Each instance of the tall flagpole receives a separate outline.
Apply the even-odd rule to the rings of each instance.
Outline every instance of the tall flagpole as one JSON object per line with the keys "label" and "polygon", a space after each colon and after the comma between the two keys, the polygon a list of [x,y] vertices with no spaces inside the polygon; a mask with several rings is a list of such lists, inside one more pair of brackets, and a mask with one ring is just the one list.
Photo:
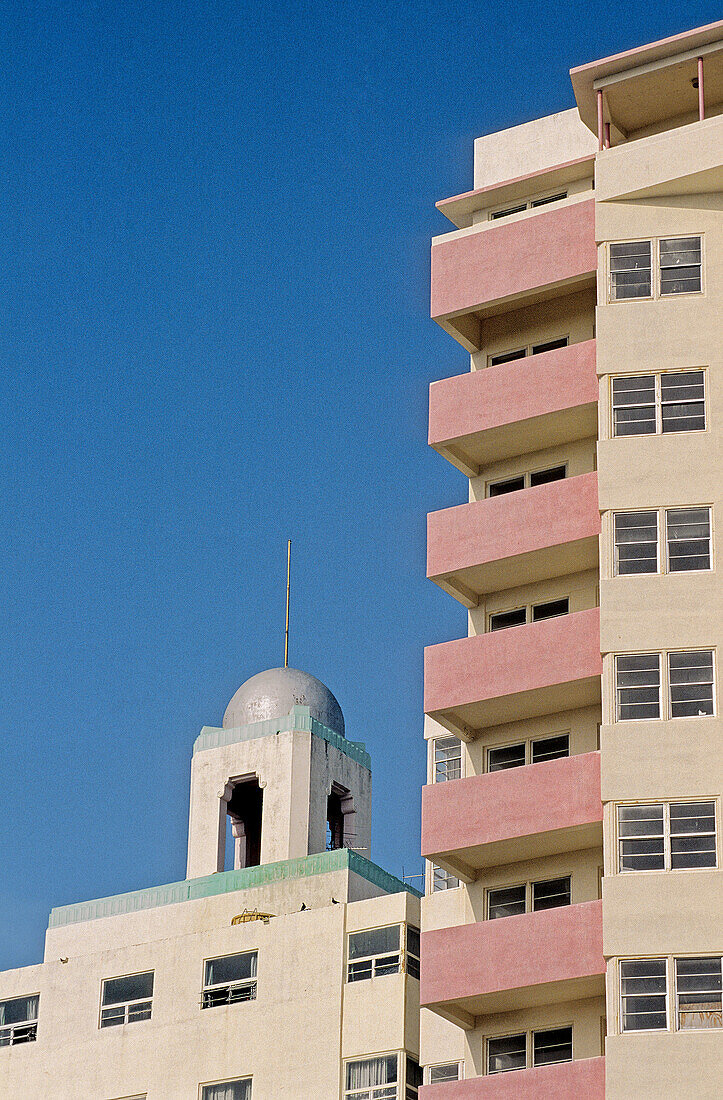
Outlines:
{"label": "tall flagpole", "polygon": [[286,600],[286,615],[285,638],[285,648],[284,667],[288,668],[288,651],[289,629],[289,614],[290,592],[290,575],[291,553],[291,540],[288,540],[287,553],[287,577]]}

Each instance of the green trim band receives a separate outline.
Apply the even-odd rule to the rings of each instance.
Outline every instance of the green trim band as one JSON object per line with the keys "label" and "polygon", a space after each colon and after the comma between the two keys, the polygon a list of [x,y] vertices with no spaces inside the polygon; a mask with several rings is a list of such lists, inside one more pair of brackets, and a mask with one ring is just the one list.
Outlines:
{"label": "green trim band", "polygon": [[311,716],[309,707],[296,705],[287,716],[233,728],[204,727],[194,743],[193,754],[210,749],[251,740],[284,732],[295,731],[308,732],[330,743],[343,753],[353,759],[366,769],[371,771],[371,759],[365,748],[365,743],[351,741],[327,727]]}
{"label": "green trim band", "polygon": [[357,853],[348,849],[339,849],[303,857],[239,870],[232,870],[198,878],[71,905],[53,908],[50,913],[49,928],[57,927],[189,901],[277,883],[285,880],[347,869],[389,894],[406,891],[417,897],[422,897],[421,893]]}

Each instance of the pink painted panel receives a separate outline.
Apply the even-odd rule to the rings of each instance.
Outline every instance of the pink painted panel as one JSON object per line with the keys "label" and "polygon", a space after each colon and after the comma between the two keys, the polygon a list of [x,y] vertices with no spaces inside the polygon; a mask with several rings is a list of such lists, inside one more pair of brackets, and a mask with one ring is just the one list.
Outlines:
{"label": "pink painted panel", "polygon": [[605,1061],[604,1056],[526,1070],[498,1074],[438,1085],[422,1087],[419,1092],[420,1100],[605,1100]]}
{"label": "pink painted panel", "polygon": [[594,198],[517,221],[478,231],[433,245],[431,277],[431,316],[437,318],[461,310],[474,308],[486,303],[597,272],[597,258],[594,228]]}
{"label": "pink painted panel", "polygon": [[600,532],[600,518],[598,506],[597,472],[585,474],[517,492],[430,513],[427,518],[427,576],[433,577],[471,566],[500,560],[513,556],[597,536]]}
{"label": "pink painted panel", "polygon": [[422,934],[420,1000],[421,1005],[448,1003],[492,993],[601,975],[606,973],[602,947],[602,901],[592,901],[585,903],[489,921],[433,930]]}
{"label": "pink painted panel", "polygon": [[424,658],[424,711],[428,713],[541,688],[601,676],[599,608],[594,608],[536,623],[460,639],[427,647]]}
{"label": "pink painted panel", "polygon": [[596,751],[539,763],[529,766],[498,771],[445,783],[426,785],[422,790],[422,856],[428,856],[541,833],[600,822],[602,817],[600,755]]}
{"label": "pink painted panel", "polygon": [[515,361],[435,382],[430,387],[429,420],[429,444],[433,445],[471,434],[587,404],[596,404],[598,400],[598,383],[596,368],[595,340],[590,340]]}

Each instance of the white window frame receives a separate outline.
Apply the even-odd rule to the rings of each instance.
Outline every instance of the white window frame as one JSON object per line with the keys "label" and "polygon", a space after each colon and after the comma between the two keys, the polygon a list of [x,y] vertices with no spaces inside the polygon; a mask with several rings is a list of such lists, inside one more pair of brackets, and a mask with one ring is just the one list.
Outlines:
{"label": "white window frame", "polygon": [[[495,496],[490,496],[490,489],[492,486],[521,478],[523,481],[523,485],[521,489],[511,491],[512,493],[525,491],[531,487],[530,482],[532,474],[542,473],[560,468],[564,468],[564,476],[553,480],[544,484],[554,484],[559,481],[565,480],[569,477],[568,462],[557,462],[539,467],[532,470],[528,470],[523,473],[510,474],[505,476],[492,478],[486,482],[485,491],[486,499],[495,499],[499,496],[506,496],[510,494],[498,494]],[[538,488],[541,486],[534,486]]]}
{"label": "white window frame", "polygon": [[211,1082],[204,1082],[199,1085],[198,1096],[200,1100],[204,1100],[207,1094],[206,1090],[211,1089],[220,1085],[231,1085],[251,1083],[251,1092],[253,1095],[253,1078],[251,1074],[247,1074],[237,1078],[229,1079],[225,1078]]}
{"label": "white window frame", "polygon": [[[715,645],[703,649],[684,647],[660,651],[639,651],[628,653],[617,653],[613,655],[613,701],[612,716],[614,722],[630,722],[671,721],[711,719],[717,717],[717,659]],[[680,653],[710,653],[712,661],[712,714],[673,716],[670,674],[670,655]],[[628,689],[621,689],[618,682],[618,659],[637,656],[644,657],[657,657],[659,670],[658,715],[638,718],[626,718],[620,717],[619,691]]]}
{"label": "white window frame", "polygon": [[[456,876],[435,864],[429,861],[429,886],[428,893],[440,893],[448,890],[460,888],[460,879]],[[444,882],[444,885],[437,885],[437,881]]]}
{"label": "white window frame", "polygon": [[[407,1085],[407,1059],[413,1060],[417,1064],[416,1059],[405,1050],[391,1050],[365,1055],[358,1055],[344,1060],[342,1072],[342,1100],[384,1100],[388,1097],[392,1100],[390,1089],[394,1087],[394,1100],[402,1100],[407,1094],[410,1098],[418,1095],[416,1086]],[[358,1089],[352,1088],[347,1088],[347,1066],[352,1063],[371,1061],[382,1058],[388,1058],[393,1056],[397,1058],[396,1081],[378,1085],[363,1086]]]}
{"label": "white window frame", "polygon": [[[152,1008],[155,989],[155,970],[150,970],[121,975],[115,975],[101,980],[101,989],[98,1027],[103,1030],[115,1026],[123,1026],[133,1023],[143,1022],[152,1018]],[[150,997],[144,997],[118,1001],[104,1004],[104,995],[106,983],[129,978],[145,976],[150,973],[153,978],[153,989]],[[130,1018],[133,1010],[139,1011],[144,1005],[148,1005],[148,1015],[134,1019]],[[123,1019],[114,1020],[108,1014],[123,1009]]]}
{"label": "white window frame", "polygon": [[[719,843],[719,834],[720,808],[716,796],[703,796],[695,799],[674,799],[663,802],[651,800],[639,800],[635,802],[619,802],[615,804],[615,816],[614,820],[616,851],[615,862],[615,873],[623,875],[637,874],[646,875],[666,872],[683,873],[703,873],[717,870],[720,864]],[[706,802],[712,803],[714,810],[714,844],[715,862],[712,867],[672,867],[672,858],[670,806],[698,805]],[[637,869],[623,868],[621,851],[623,841],[634,838],[620,836],[620,820],[619,809],[632,806],[649,806],[662,807],[663,838],[663,868]],[[706,836],[710,834],[699,833],[690,835]]]}
{"label": "white window frame", "polygon": [[[622,1035],[652,1034],[664,1032],[721,1031],[723,1027],[681,1027],[679,1023],[679,998],[677,968],[677,962],[692,959],[718,959],[723,969],[722,953],[714,952],[699,952],[694,954],[659,954],[647,956],[624,956],[616,960],[615,972],[617,984],[617,1009],[618,1013],[617,1032]],[[628,962],[645,962],[648,961],[665,961],[665,982],[666,1028],[632,1029],[628,1030],[624,1028],[624,1018],[622,983],[622,964]]]}
{"label": "white window frame", "polygon": [[[525,614],[525,620],[516,626],[531,625],[537,622],[548,621],[553,618],[561,618],[573,613],[570,608],[571,599],[569,594],[557,597],[538,601],[533,604],[518,605],[514,607],[503,608],[487,614],[487,632],[494,632],[491,626],[492,619],[498,616],[524,610]],[[535,620],[533,616],[536,609],[546,605],[560,602],[567,600],[567,610],[551,616],[547,616],[543,619]],[[501,627],[497,630],[515,629],[513,627]]]}
{"label": "white window frame", "polygon": [[[714,569],[713,550],[713,504],[678,505],[667,507],[614,510],[612,516],[613,576],[625,578],[647,576],[710,572]],[[670,570],[669,514],[675,512],[696,510],[708,513],[708,551],[709,563],[708,567],[685,570]],[[632,515],[654,515],[656,519],[656,570],[620,573],[619,566],[617,531],[617,517]]]}
{"label": "white window frame", "polygon": [[[404,921],[398,925],[396,922],[362,929],[348,930],[346,940],[346,983],[351,984],[383,978],[402,973],[409,974],[409,959],[413,960],[413,968],[418,972],[410,976],[418,977],[420,961],[419,956],[408,950],[408,932],[410,928],[419,935],[419,928]],[[352,936],[396,927],[399,932],[397,950],[351,958],[349,948]],[[351,967],[370,963],[371,973],[367,976],[351,978]],[[389,960],[396,958],[396,963],[390,963]],[[393,965],[397,968],[392,970],[388,967]],[[378,974],[378,968],[384,972]]]}
{"label": "white window frame", "polygon": [[[485,920],[504,920],[506,917],[490,918],[489,911],[490,894],[501,890],[524,889],[525,893],[525,904],[524,915],[545,910],[533,908],[533,886],[541,884],[561,880],[568,880],[570,885],[570,901],[568,905],[573,905],[572,895],[573,889],[572,872],[565,874],[552,875],[541,879],[537,878],[520,882],[514,882],[485,888],[484,908]],[[551,908],[567,908],[566,904]]]}
{"label": "white window frame", "polygon": [[[701,232],[673,236],[635,237],[606,242],[606,304],[658,301],[699,296],[706,294],[705,275],[706,260],[705,255],[705,234]],[[660,247],[662,241],[680,240],[698,238],[700,242],[700,290],[661,294],[661,276]],[[646,296],[616,298],[613,294],[611,252],[612,244],[649,244],[651,264],[650,271],[651,294]]]}
{"label": "white window frame", "polygon": [[[515,1073],[526,1069],[537,1068],[534,1059],[534,1036],[540,1032],[569,1029],[571,1033],[571,1057],[558,1062],[550,1063],[540,1063],[540,1065],[554,1065],[567,1064],[575,1060],[575,1029],[572,1021],[565,1021],[559,1023],[527,1029],[510,1031],[495,1035],[486,1036],[484,1042],[484,1076],[499,1076],[506,1073]],[[515,1037],[525,1035],[525,1066],[512,1070],[504,1070],[490,1071],[490,1063],[489,1042],[495,1040]]]}
{"label": "white window frame", "polygon": [[[462,741],[450,734],[433,738],[431,740],[431,783],[440,783],[453,781],[464,776]],[[458,755],[437,760],[437,745],[442,742],[455,742],[458,749]],[[459,760],[459,776],[438,778],[438,766],[440,771],[444,771],[444,765]],[[445,749],[441,750],[452,753],[452,745]]]}
{"label": "white window frame", "polygon": [[443,1082],[433,1082],[431,1079],[433,1070],[440,1069],[445,1069],[457,1066],[457,1077],[447,1079],[451,1081],[461,1081],[465,1079],[464,1072],[464,1060],[451,1060],[446,1062],[441,1062],[429,1064],[424,1067],[424,1081],[426,1085]]}
{"label": "white window frame", "polygon": [[[687,647],[680,649],[665,650],[664,671],[666,686],[666,695],[667,705],[666,716],[668,720],[675,721],[705,718],[715,718],[717,714],[716,686],[717,682],[716,657],[715,649],[711,645],[710,649],[694,649]],[[699,715],[682,715],[674,716],[672,712],[673,703],[672,698],[672,686],[670,672],[670,658],[674,654],[681,653],[711,653],[711,681],[706,680],[698,681],[702,684],[711,684],[712,713]]]}
{"label": "white window frame", "polygon": [[6,1046],[13,1046],[37,1040],[37,1028],[39,1017],[39,1009],[40,993],[20,994],[0,998],[0,1003],[4,1004],[15,1001],[36,1001],[34,1018],[11,1024],[0,1024],[0,1049]]}
{"label": "white window frame", "polygon": [[570,748],[571,729],[565,729],[523,740],[516,740],[487,746],[485,753],[485,773],[494,774],[499,771],[513,770],[515,768],[490,770],[489,757],[490,752],[500,749],[515,747],[519,745],[524,746],[524,763],[515,767],[530,766],[533,762],[533,745],[546,741],[562,737],[568,737],[568,753],[564,756],[552,758],[552,761],[537,761],[533,763],[542,763],[551,762],[558,759],[566,759],[571,755]]}
{"label": "white window frame", "polygon": [[[682,1027],[680,1021],[680,991],[678,985],[678,963],[687,961],[710,960],[718,960],[718,968],[721,973],[721,983],[723,987],[723,959],[721,955],[715,954],[700,954],[689,956],[674,956],[673,961],[674,996],[673,1013],[674,1024],[677,1031],[703,1031],[716,1030],[720,1031],[723,1027],[723,988],[719,994],[721,1001],[721,1009],[707,1010],[715,1012],[722,1016],[720,1026],[702,1027]],[[700,991],[702,996],[708,991]]]}
{"label": "white window frame", "polygon": [[[201,1010],[223,1007],[229,1007],[236,1004],[249,1002],[257,999],[258,972],[258,949],[251,949],[233,952],[219,956],[212,956],[203,960],[201,999]],[[214,983],[206,982],[207,965],[220,959],[231,958],[245,955],[256,957],[256,975],[252,977]],[[227,1000],[213,1002],[210,998],[217,994],[221,994],[224,990],[228,991],[229,996]],[[235,990],[248,992],[248,996],[231,996]]]}
{"label": "white window frame", "polygon": [[[688,366],[679,368],[658,371],[652,370],[610,375],[610,437],[617,439],[635,439],[663,435],[675,435],[698,434],[708,430],[709,383],[708,378],[708,368],[704,366]],[[691,428],[686,431],[670,432],[663,432],[663,420],[662,377],[668,375],[680,375],[690,373],[703,373],[703,410],[704,424],[703,428]],[[654,377],[654,398],[655,432],[619,434],[615,432],[615,409],[629,406],[616,406],[613,383],[615,379],[625,378],[650,377]]]}

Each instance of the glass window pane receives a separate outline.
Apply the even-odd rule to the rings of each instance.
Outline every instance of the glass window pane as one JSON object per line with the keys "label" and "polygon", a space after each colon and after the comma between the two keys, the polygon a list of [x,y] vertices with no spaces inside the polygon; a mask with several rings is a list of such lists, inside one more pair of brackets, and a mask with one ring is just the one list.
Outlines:
{"label": "glass window pane", "polygon": [[639,241],[614,244],[610,244],[610,296],[612,300],[646,297],[651,296],[651,241]]}
{"label": "glass window pane", "polygon": [[490,356],[489,361],[489,366],[500,365],[526,357],[526,348],[511,351]]}
{"label": "glass window pane", "polygon": [[526,608],[519,608],[514,610],[502,612],[490,615],[489,620],[489,627],[490,631],[505,629],[525,624],[526,620]]}
{"label": "glass window pane", "polygon": [[701,241],[699,237],[660,240],[660,274],[661,280],[660,291],[661,295],[701,291]]}
{"label": "glass window pane", "polygon": [[492,212],[490,216],[492,220],[496,220],[502,218],[525,211],[527,208],[526,202],[524,203],[509,207],[498,211]]}
{"label": "glass window pane", "polygon": [[637,654],[616,657],[616,677],[617,721],[660,718],[660,654]]}
{"label": "glass window pane", "polygon": [[563,190],[563,192],[533,200],[530,205],[534,208],[567,198],[567,192]]}
{"label": "glass window pane", "polygon": [[451,738],[438,738],[434,740],[435,778],[435,782],[442,782],[461,778],[461,740]]}
{"label": "glass window pane", "polygon": [[630,871],[663,870],[665,865],[663,826],[664,818],[662,805],[618,806],[619,868],[621,872]]}
{"label": "glass window pane", "polygon": [[658,572],[658,513],[654,511],[617,513],[614,517],[615,561],[615,573],[619,575],[653,573]]}
{"label": "glass window pane", "polygon": [[508,768],[516,767],[525,765],[525,743],[520,744],[505,746],[488,750],[488,771],[504,770]]}
{"label": "glass window pane", "polygon": [[571,904],[571,881],[570,876],[556,879],[532,883],[532,907],[533,911],[545,910]]}
{"label": "glass window pane", "polygon": [[562,348],[567,347],[569,342],[568,338],[567,336],[532,345],[532,354],[540,354],[552,350],[556,350]]}
{"label": "glass window pane", "polygon": [[530,487],[534,487],[545,484],[564,479],[566,475],[566,469],[565,465],[561,465],[549,469],[532,472],[530,475]]}
{"label": "glass window pane", "polygon": [[622,1003],[622,1031],[645,1030],[659,1030],[667,1028],[666,998],[667,994],[666,971],[665,959],[621,960],[620,968]]}
{"label": "glass window pane", "polygon": [[349,938],[349,958],[353,959],[386,954],[400,950],[400,925],[393,925],[356,933],[350,933]]}
{"label": "glass window pane", "polygon": [[154,971],[111,979],[106,979],[103,983],[102,1005],[112,1005],[145,998],[151,998],[153,993]]}
{"label": "glass window pane", "polygon": [[428,1075],[429,1079],[429,1084],[433,1084],[459,1080],[459,1063],[453,1062],[429,1067]]}
{"label": "glass window pane", "polygon": [[432,887],[434,891],[456,888],[459,886],[459,879],[441,867],[433,866],[433,878]]}
{"label": "glass window pane", "polygon": [[716,867],[716,844],[715,803],[711,801],[694,803],[671,803],[670,808],[671,865],[673,869]]}
{"label": "glass window pane", "polygon": [[203,1087],[202,1092],[202,1100],[251,1100],[251,1092],[252,1082],[250,1078],[242,1080],[229,1081]]}
{"label": "glass window pane", "polygon": [[533,1036],[533,1065],[538,1066],[568,1061],[572,1061],[572,1027],[564,1027],[535,1032]]}
{"label": "glass window pane", "polygon": [[537,740],[532,742],[532,763],[537,763],[569,756],[569,735],[565,734]]}
{"label": "glass window pane", "polygon": [[569,610],[569,602],[568,598],[559,599],[538,604],[532,607],[532,621],[535,622],[568,614]]}
{"label": "glass window pane", "polygon": [[378,1057],[357,1060],[347,1063],[346,1070],[346,1089],[351,1091],[381,1085],[395,1084],[397,1080],[398,1057],[395,1053]]}
{"label": "glass window pane", "polygon": [[721,956],[712,957],[676,959],[677,1024],[680,1029],[703,1029],[723,1027],[723,1015],[721,965]]}
{"label": "glass window pane", "polygon": [[670,699],[670,713],[672,718],[683,717],[711,716],[714,712],[713,687],[713,653],[709,650],[687,651],[669,654]]}
{"label": "glass window pane", "polygon": [[612,383],[614,435],[618,436],[656,433],[655,405],[655,375],[641,375],[614,378]]}
{"label": "glass window pane", "polygon": [[518,491],[524,489],[524,476],[517,477],[498,482],[492,483],[488,486],[488,496],[493,497],[511,492]]}
{"label": "glass window pane", "polygon": [[205,967],[205,985],[225,984],[255,978],[257,971],[257,952],[247,952],[245,953],[207,960]]}
{"label": "glass window pane", "polygon": [[526,1035],[523,1034],[488,1040],[488,1074],[526,1068]]}
{"label": "glass window pane", "polygon": [[526,909],[526,885],[501,888],[488,891],[488,919],[495,919],[517,915],[524,914]]}
{"label": "glass window pane", "polygon": [[661,375],[662,427],[663,433],[700,430],[705,428],[704,371],[667,372]]}
{"label": "glass window pane", "polygon": [[668,557],[668,567],[670,571],[694,571],[711,569],[711,539],[710,508],[697,508],[667,509],[666,514]]}

